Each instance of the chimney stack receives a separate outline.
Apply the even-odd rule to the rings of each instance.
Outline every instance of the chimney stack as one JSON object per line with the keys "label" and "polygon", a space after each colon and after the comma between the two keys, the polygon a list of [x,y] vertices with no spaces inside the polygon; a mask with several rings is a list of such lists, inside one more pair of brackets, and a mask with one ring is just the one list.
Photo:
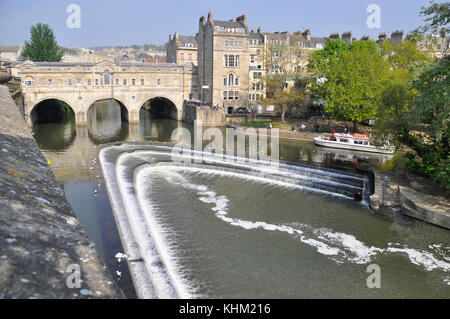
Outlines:
{"label": "chimney stack", "polygon": [[306,29],[302,34],[306,41],[310,41],[311,39],[311,33],[310,29]]}
{"label": "chimney stack", "polygon": [[343,33],[341,39],[346,42],[349,43],[351,43],[353,40],[352,35],[352,31],[348,31]]}

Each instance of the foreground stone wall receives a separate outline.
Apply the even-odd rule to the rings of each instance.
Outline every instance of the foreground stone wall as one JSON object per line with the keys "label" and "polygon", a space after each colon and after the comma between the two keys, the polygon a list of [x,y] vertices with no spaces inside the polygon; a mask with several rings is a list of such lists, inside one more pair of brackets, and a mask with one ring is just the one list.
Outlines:
{"label": "foreground stone wall", "polygon": [[[0,298],[123,298],[122,293],[98,256],[93,243],[87,237],[65,197],[43,155],[36,145],[23,118],[5,86],[0,86],[0,263]],[[67,272],[69,265],[79,265],[81,272],[81,288],[69,288],[66,283],[71,272]]]}

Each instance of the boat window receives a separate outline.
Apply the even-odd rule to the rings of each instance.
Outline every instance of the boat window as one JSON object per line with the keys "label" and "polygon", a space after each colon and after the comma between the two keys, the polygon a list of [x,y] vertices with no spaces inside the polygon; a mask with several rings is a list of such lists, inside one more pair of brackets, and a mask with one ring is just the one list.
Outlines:
{"label": "boat window", "polygon": [[340,142],[344,142],[347,143],[348,141],[348,139],[340,139]]}

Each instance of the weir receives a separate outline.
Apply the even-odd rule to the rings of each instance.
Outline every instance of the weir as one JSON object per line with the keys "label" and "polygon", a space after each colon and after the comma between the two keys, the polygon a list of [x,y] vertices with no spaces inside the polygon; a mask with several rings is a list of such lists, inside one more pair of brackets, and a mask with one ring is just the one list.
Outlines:
{"label": "weir", "polygon": [[[108,192],[124,249],[130,260],[138,260],[129,265],[138,296],[142,298],[189,298],[194,296],[188,282],[179,274],[176,260],[171,257],[170,250],[165,245],[164,230],[160,228],[151,211],[152,204],[142,192],[141,184],[147,180],[146,174],[153,171],[174,174],[175,178],[181,178],[178,174],[182,172],[211,175],[228,178],[235,178],[246,181],[271,185],[289,190],[314,193],[318,196],[325,196],[343,200],[361,200],[367,188],[368,179],[365,175],[312,166],[289,163],[281,163],[276,167],[269,165],[265,160],[251,160],[244,163],[243,158],[235,157],[233,161],[225,160],[202,151],[183,150],[183,152],[174,152],[173,147],[163,144],[142,145],[124,144],[103,148],[100,153],[100,160]],[[221,200],[209,191],[204,191],[207,197],[200,200],[208,202],[217,202],[217,217],[225,222],[233,224],[243,223],[245,227],[256,228],[265,228],[283,232],[294,233],[299,231],[288,227],[272,225],[261,222],[255,223],[229,218],[226,211],[220,211]],[[207,186],[193,184],[184,180],[180,183],[194,191],[200,191]],[[203,163],[198,163],[200,157]]]}

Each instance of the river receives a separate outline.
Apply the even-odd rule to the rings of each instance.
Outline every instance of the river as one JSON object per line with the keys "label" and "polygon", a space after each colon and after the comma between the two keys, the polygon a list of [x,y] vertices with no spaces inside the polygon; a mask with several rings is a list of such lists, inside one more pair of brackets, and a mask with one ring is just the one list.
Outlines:
{"label": "river", "polygon": [[[398,298],[450,297],[450,234],[447,230],[402,216],[398,213],[374,214],[366,204],[325,191],[321,192],[312,184],[302,188],[289,187],[271,180],[217,170],[164,166],[158,168],[150,167],[139,172],[136,193],[145,213],[152,216],[154,230],[161,239],[159,249],[164,251],[164,263],[169,269],[170,277],[178,297],[235,298]],[[140,124],[129,124],[120,120],[120,107],[113,101],[96,102],[94,121],[83,127],[76,127],[70,117],[63,123],[36,124],[33,128],[34,136],[88,236],[93,240],[100,255],[111,271],[120,270],[124,274],[118,283],[129,298],[136,296],[126,263],[117,264],[113,256],[122,249],[98,159],[98,152],[104,145],[119,142],[169,142],[174,128],[183,127],[193,132],[191,125],[157,117],[142,109]],[[315,165],[325,170],[327,176],[339,169],[345,174],[360,174],[353,167],[356,162],[384,161],[383,157],[341,151],[331,152],[307,142],[280,139],[280,157],[283,161],[296,162],[300,165]],[[368,265],[379,265],[381,288],[367,288]],[[158,155],[149,156],[145,151],[141,154],[131,154],[124,163],[133,163],[138,160],[152,162]]]}

